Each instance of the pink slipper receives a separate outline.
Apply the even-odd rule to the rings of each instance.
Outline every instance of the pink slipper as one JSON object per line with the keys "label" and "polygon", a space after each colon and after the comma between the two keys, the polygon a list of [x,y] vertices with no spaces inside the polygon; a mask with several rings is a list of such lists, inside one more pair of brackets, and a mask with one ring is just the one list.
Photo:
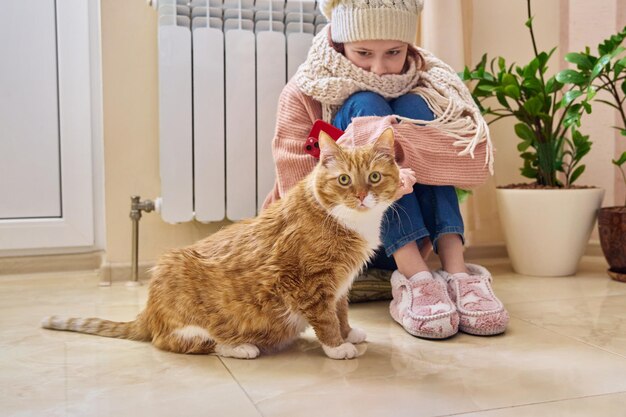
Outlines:
{"label": "pink slipper", "polygon": [[432,339],[440,339],[450,337],[458,332],[459,318],[454,304],[448,295],[445,282],[441,277],[434,277],[429,271],[421,272],[408,279],[398,271],[394,271],[391,278],[391,282],[393,298],[390,305],[390,313],[394,320],[402,325],[407,332],[415,336]]}
{"label": "pink slipper", "polygon": [[509,315],[501,302],[495,295],[491,286],[492,276],[485,267],[472,264],[466,264],[469,274],[456,274],[452,275],[442,270],[435,271],[434,275],[442,278],[447,282],[450,298],[454,301],[460,317],[459,330],[472,335],[496,335],[504,332],[509,320]]}

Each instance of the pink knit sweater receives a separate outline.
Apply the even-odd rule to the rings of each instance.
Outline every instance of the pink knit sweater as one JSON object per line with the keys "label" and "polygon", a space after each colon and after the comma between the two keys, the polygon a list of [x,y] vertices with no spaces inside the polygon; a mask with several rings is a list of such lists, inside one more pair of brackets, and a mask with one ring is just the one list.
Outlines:
{"label": "pink knit sweater", "polygon": [[[464,189],[474,188],[484,183],[490,173],[485,163],[486,149],[485,141],[478,145],[474,152],[474,157],[457,155],[461,149],[452,145],[456,140],[433,127],[420,126],[409,123],[397,123],[394,116],[386,117],[363,117],[354,119],[338,142],[343,145],[358,146],[374,141],[382,131],[391,125],[394,130],[396,145],[396,159],[401,167],[410,168],[415,172],[418,183],[432,185],[451,185]],[[304,152],[304,144],[315,120],[322,119],[322,110],[319,102],[301,92],[292,79],[284,88],[279,99],[276,128],[272,146],[276,169],[276,179],[273,189],[263,202],[265,207],[280,198],[299,181],[312,171],[318,160]]]}

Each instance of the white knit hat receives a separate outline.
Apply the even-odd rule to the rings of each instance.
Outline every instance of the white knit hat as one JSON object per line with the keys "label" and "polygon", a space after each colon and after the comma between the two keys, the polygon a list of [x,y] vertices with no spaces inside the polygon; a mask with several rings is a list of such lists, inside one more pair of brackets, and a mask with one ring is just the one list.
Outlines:
{"label": "white knit hat", "polygon": [[331,37],[334,42],[340,43],[367,40],[397,40],[412,44],[416,41],[417,29],[417,18],[423,7],[423,0],[319,0],[319,7],[322,13],[331,23]]}

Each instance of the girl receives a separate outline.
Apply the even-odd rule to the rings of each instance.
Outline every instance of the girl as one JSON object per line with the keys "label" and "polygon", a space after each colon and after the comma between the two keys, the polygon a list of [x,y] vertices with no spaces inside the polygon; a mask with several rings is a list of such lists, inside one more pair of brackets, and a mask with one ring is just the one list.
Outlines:
{"label": "girl", "polygon": [[[465,264],[463,254],[464,228],[454,187],[469,189],[484,183],[492,167],[493,153],[486,124],[467,89],[451,68],[428,52],[413,45],[417,32],[417,20],[422,7],[422,0],[322,0],[318,5],[331,24],[315,37],[307,59],[283,90],[279,102],[273,149],[277,178],[274,188],[265,201],[265,206],[276,200],[313,169],[317,161],[303,150],[314,120],[322,119],[347,132],[340,140],[358,146],[366,143],[389,126],[393,126],[396,142],[396,157],[401,168],[401,196],[387,213],[381,228],[382,247],[371,266],[394,271],[391,278],[393,299],[390,305],[391,316],[411,335],[434,339],[450,337],[459,331],[479,335],[504,333],[509,315],[492,291],[490,273],[482,266]],[[419,249],[426,253],[431,246],[441,259],[442,270],[430,272]]]}

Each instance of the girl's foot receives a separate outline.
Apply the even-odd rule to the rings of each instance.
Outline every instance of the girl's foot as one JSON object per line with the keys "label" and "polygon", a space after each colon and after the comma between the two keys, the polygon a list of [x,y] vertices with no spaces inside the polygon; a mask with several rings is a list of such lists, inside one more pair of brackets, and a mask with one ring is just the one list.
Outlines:
{"label": "girl's foot", "polygon": [[459,330],[472,335],[496,335],[504,332],[509,320],[509,315],[501,302],[495,295],[491,286],[492,277],[486,268],[478,265],[466,264],[469,273],[449,274],[441,269],[433,274],[447,281],[448,292],[455,305],[460,318]]}
{"label": "girl's foot", "polygon": [[431,339],[440,339],[450,337],[458,332],[459,317],[454,304],[448,294],[445,281],[439,276],[434,276],[428,271],[420,272],[408,279],[397,270],[392,274],[391,281],[393,299],[390,305],[390,312],[395,321],[402,325],[407,332],[415,336]]}

